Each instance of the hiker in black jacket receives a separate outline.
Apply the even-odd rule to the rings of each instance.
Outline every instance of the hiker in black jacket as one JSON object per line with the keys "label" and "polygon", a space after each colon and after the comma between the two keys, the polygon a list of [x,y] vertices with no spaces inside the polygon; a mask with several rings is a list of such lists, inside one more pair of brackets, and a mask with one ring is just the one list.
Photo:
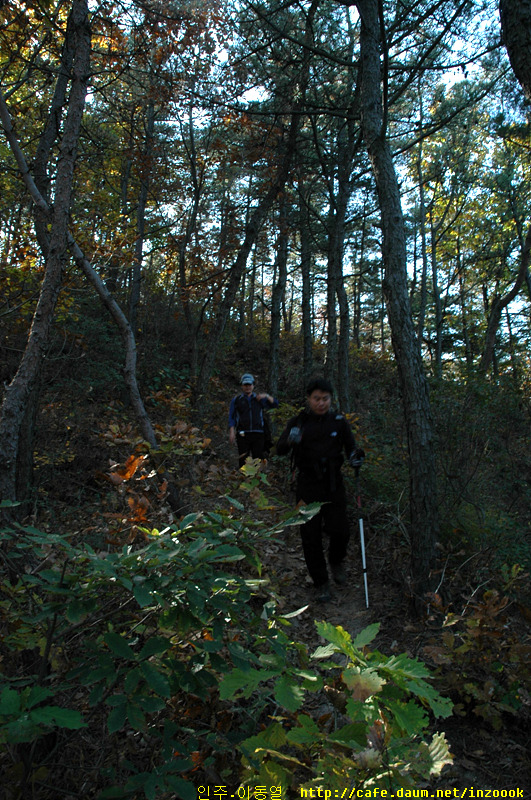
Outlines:
{"label": "hiker in black jacket", "polygon": [[272,395],[265,393],[255,394],[254,389],[254,376],[246,372],[241,378],[241,393],[232,399],[229,411],[229,440],[231,444],[237,443],[239,458],[239,468],[243,466],[248,456],[261,459],[266,457],[266,439],[267,425],[264,413],[266,409],[277,408],[279,403]]}
{"label": "hiker in black jacket", "polygon": [[347,578],[343,562],[346,556],[349,537],[346,496],[341,471],[345,455],[352,462],[362,457],[363,451],[357,449],[354,437],[349,424],[344,416],[331,411],[333,392],[331,384],[324,379],[314,379],[307,387],[307,400],[308,410],[289,420],[277,443],[277,454],[282,455],[292,451],[294,463],[297,468],[296,500],[305,504],[316,502],[323,503],[319,512],[300,528],[304,555],[308,571],[316,589],[316,600],[323,602],[332,598],[322,538],[323,531],[329,536],[328,559],[333,578],[337,584],[346,584]]}

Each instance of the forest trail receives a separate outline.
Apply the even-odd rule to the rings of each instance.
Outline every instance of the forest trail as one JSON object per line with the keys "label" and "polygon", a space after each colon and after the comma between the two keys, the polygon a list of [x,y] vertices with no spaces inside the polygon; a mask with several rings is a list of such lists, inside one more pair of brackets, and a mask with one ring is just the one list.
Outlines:
{"label": "forest trail", "polygon": [[[360,548],[357,511],[354,496],[349,501],[350,537],[348,554],[345,563],[348,581],[344,586],[338,586],[331,581],[332,599],[327,603],[316,602],[313,596],[313,585],[307,572],[298,527],[287,527],[279,539],[268,542],[259,553],[263,566],[263,576],[269,580],[269,588],[277,598],[279,612],[284,615],[300,612],[290,620],[298,639],[307,645],[310,655],[323,641],[316,631],[315,622],[324,620],[347,631],[353,638],[368,625],[376,621],[376,612],[371,606],[370,575],[368,579],[369,608],[366,604]],[[295,495],[289,488],[286,478],[288,467],[288,459],[274,459],[266,463],[265,471],[273,494],[285,503],[295,507]],[[236,450],[227,443],[216,446],[218,457],[224,461],[229,469],[234,468],[234,477],[238,476]],[[324,546],[326,552],[327,540],[324,535]]]}

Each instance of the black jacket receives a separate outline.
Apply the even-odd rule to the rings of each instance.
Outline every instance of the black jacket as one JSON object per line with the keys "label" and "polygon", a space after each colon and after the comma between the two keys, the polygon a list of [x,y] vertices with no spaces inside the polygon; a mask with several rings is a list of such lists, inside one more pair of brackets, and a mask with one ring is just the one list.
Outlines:
{"label": "black jacket", "polygon": [[[344,454],[348,457],[356,450],[355,438],[347,421],[343,415],[331,411],[321,416],[306,411],[289,420],[277,443],[277,454],[282,455],[287,454],[292,448],[294,464],[299,470],[300,475],[308,480],[321,480],[327,475],[338,474],[344,459]],[[288,442],[289,433],[294,426],[301,429],[302,434],[300,443],[295,445]]]}

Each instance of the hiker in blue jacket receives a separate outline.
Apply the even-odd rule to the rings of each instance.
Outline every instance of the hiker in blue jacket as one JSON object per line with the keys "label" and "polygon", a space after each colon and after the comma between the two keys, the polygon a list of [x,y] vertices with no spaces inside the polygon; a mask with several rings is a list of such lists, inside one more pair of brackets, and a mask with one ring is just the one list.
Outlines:
{"label": "hiker in blue jacket", "polygon": [[229,411],[229,440],[231,444],[237,443],[240,468],[244,465],[247,457],[263,459],[266,455],[269,443],[266,439],[268,428],[265,416],[265,410],[279,407],[278,400],[268,393],[255,394],[254,390],[255,382],[252,374],[246,373],[241,377],[241,393],[232,399]]}
{"label": "hiker in blue jacket", "polygon": [[318,502],[322,503],[321,510],[300,528],[304,556],[309,574],[314,583],[316,598],[320,603],[332,599],[326,560],[323,545],[323,533],[328,534],[328,560],[334,581],[338,584],[346,584],[347,576],[344,565],[349,539],[349,527],[347,515],[347,501],[341,471],[345,456],[354,465],[365,455],[357,446],[350,425],[344,416],[331,410],[333,391],[331,384],[324,378],[316,378],[307,387],[307,410],[289,420],[277,443],[276,450],[279,455],[285,455],[292,451],[294,464],[297,469],[296,502],[307,504]]}

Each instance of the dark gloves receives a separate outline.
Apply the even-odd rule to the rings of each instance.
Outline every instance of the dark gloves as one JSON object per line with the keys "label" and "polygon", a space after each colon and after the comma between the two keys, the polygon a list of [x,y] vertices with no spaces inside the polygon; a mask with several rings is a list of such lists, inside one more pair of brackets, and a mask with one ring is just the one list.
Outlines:
{"label": "dark gloves", "polygon": [[349,462],[352,467],[359,468],[362,464],[364,460],[365,456],[365,451],[361,448],[356,448],[351,454],[349,458]]}

